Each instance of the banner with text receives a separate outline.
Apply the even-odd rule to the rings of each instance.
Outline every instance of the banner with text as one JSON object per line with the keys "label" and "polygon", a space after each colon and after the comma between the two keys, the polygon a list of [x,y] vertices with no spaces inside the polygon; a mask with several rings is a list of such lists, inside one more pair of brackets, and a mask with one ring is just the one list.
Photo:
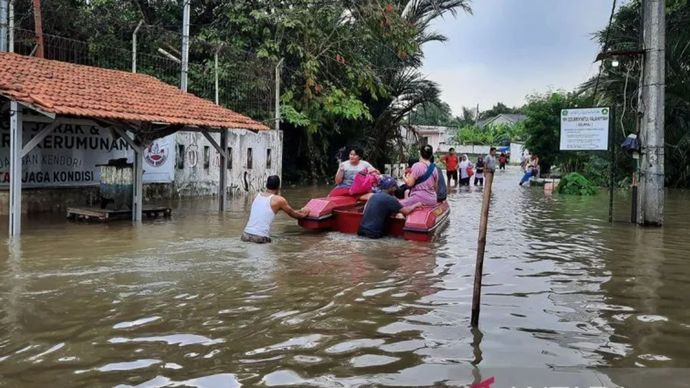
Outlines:
{"label": "banner with text", "polygon": [[[108,129],[90,125],[68,124],[58,125],[52,133],[48,135],[30,152],[22,160],[22,180],[24,187],[55,187],[96,185],[100,183],[100,170],[97,164],[106,164],[110,159],[125,158],[132,163],[133,151],[122,138],[114,138]],[[174,148],[175,134],[157,140],[144,150],[144,183],[167,183],[174,181]],[[8,187],[10,178],[9,173],[10,133],[8,120],[4,120],[0,126],[0,187]],[[23,144],[25,144],[48,124],[42,123],[25,123],[23,127]]]}
{"label": "banner with text", "polygon": [[560,150],[608,150],[609,123],[610,117],[609,112],[609,108],[578,108],[576,109],[563,109],[561,112],[561,127]]}

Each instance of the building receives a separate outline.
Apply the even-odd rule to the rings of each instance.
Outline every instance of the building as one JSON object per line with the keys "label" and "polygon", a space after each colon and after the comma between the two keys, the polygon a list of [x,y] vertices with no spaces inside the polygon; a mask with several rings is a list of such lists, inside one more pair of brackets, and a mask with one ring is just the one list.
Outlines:
{"label": "building", "polygon": [[513,125],[523,121],[526,119],[526,116],[522,114],[513,114],[503,113],[487,119],[477,121],[477,126],[481,128],[485,128],[489,126],[498,125]]}
{"label": "building", "polygon": [[414,125],[410,126],[401,126],[401,135],[406,145],[419,144],[428,144],[432,146],[435,151],[445,152],[456,133],[457,129],[452,127],[438,126]]}
{"label": "building", "polygon": [[[150,76],[22,56],[11,53],[0,53],[0,206],[0,214],[16,208],[23,212],[38,212],[96,203],[99,199],[100,165],[112,159],[125,158],[133,163],[138,187],[143,191],[136,199],[156,197],[165,198],[180,195],[224,195],[229,191],[256,191],[262,187],[267,175],[282,173],[282,133],[235,112],[181,91]],[[10,179],[11,175],[22,176],[21,183]],[[224,191],[220,189],[221,174],[226,183]],[[15,201],[25,205],[16,207],[7,206]],[[227,162],[221,163],[227,153]],[[222,147],[221,135],[226,145]]]}
{"label": "building", "polygon": [[[268,175],[281,175],[282,169],[282,152],[283,136],[282,131],[271,130],[257,132],[241,129],[228,133],[227,142],[228,159],[226,164],[227,172],[227,190],[232,193],[245,192],[255,192],[263,189]],[[174,146],[172,151],[176,155],[171,161],[174,165],[174,180],[170,181],[173,195],[182,196],[200,196],[215,195],[218,191],[220,179],[220,154],[202,134],[191,132],[181,132],[173,135]],[[211,134],[219,143],[219,134]]]}

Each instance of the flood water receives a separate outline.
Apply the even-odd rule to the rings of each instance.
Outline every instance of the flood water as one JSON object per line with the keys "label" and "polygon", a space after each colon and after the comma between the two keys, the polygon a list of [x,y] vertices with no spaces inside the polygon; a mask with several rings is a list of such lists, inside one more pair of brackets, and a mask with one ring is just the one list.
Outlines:
{"label": "flood water", "polygon": [[[147,221],[136,227],[127,221],[105,225],[69,223],[58,217],[37,216],[24,220],[22,240],[2,246],[0,257],[0,386],[183,386],[214,387],[295,385],[300,386],[465,386],[495,376],[495,386],[546,386],[546,380],[528,380],[536,376],[562,383],[564,375],[609,386],[626,383],[614,371],[650,368],[690,368],[690,191],[669,191],[666,203],[666,226],[662,229],[643,229],[629,224],[627,193],[618,194],[614,225],[608,224],[607,193],[592,197],[547,196],[541,188],[518,188],[519,172],[515,169],[496,175],[487,244],[480,330],[471,330],[469,322],[481,192],[463,190],[449,194],[452,212],[449,224],[433,243],[416,243],[398,239],[366,240],[350,235],[305,232],[284,214],[276,218],[272,245],[252,245],[239,240],[251,199],[234,198],[225,214],[218,214],[214,200],[185,200],[173,203],[173,219]],[[284,189],[284,195],[297,207],[311,197],[327,193],[328,187]],[[5,220],[0,231],[6,236]]]}

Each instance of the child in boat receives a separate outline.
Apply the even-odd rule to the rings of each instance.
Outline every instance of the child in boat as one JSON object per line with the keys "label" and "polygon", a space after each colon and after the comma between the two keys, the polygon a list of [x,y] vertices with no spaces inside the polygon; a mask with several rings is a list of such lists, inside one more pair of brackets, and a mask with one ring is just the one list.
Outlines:
{"label": "child in boat", "polygon": [[[399,185],[395,193],[396,198],[401,199],[407,198],[409,196],[410,188],[404,183]],[[407,166],[404,172],[403,176],[411,172],[412,166],[420,160],[417,158],[409,158],[408,161]]]}
{"label": "child in boat", "polygon": [[415,163],[411,169],[410,173],[406,174],[404,179],[407,186],[411,187],[409,196],[407,198],[400,200],[402,206],[408,206],[419,202],[424,206],[435,206],[438,200],[437,195],[439,178],[439,174],[438,170],[433,162],[433,148],[429,145],[424,145],[420,151],[421,158],[419,162]]}
{"label": "child in boat", "polygon": [[328,194],[329,197],[338,196],[350,196],[350,189],[352,186],[356,175],[360,172],[365,169],[369,172],[379,172],[371,164],[363,159],[363,151],[360,147],[354,146],[355,147],[350,147],[348,160],[341,163],[335,177],[335,182],[337,186]]}
{"label": "child in boat", "polygon": [[240,240],[247,242],[262,243],[271,243],[270,228],[276,214],[281,210],[293,218],[298,219],[305,218],[308,214],[308,210],[302,209],[297,211],[293,209],[285,198],[279,195],[280,183],[280,178],[275,175],[268,177],[266,184],[266,191],[258,194],[252,204],[249,219]]}
{"label": "child in boat", "polygon": [[363,216],[358,231],[358,235],[370,238],[380,238],[384,235],[386,224],[390,217],[399,212],[406,216],[422,204],[418,202],[404,207],[400,203],[394,196],[397,186],[395,178],[383,175],[380,179],[377,192],[370,196],[365,206]]}

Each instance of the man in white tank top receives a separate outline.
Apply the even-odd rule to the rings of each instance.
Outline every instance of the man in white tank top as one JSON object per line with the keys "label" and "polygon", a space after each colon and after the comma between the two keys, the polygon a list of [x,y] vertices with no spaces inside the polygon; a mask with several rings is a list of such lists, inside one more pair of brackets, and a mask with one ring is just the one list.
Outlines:
{"label": "man in white tank top", "polygon": [[277,213],[282,210],[290,216],[296,219],[300,219],[305,217],[309,214],[307,210],[300,210],[296,211],[291,207],[286,199],[279,195],[280,183],[280,178],[275,175],[268,177],[266,185],[266,191],[258,194],[252,204],[250,216],[241,238],[241,241],[259,243],[271,243],[270,228]]}

